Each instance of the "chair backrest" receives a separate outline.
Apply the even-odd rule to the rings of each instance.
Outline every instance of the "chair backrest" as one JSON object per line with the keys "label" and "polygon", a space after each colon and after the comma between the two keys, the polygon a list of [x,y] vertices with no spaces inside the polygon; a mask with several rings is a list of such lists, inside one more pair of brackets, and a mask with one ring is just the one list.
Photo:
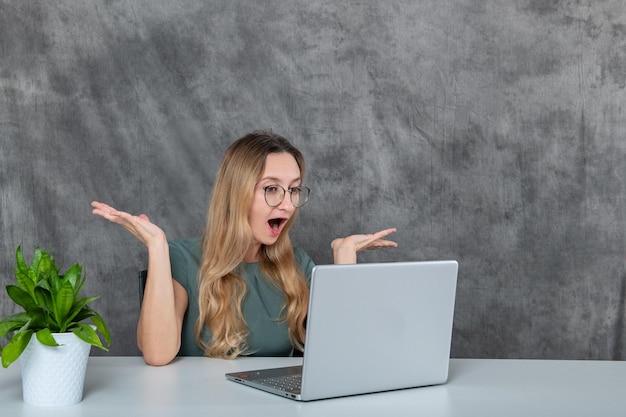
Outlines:
{"label": "chair backrest", "polygon": [[139,292],[139,298],[140,304],[139,302],[140,307],[140,309],[143,301],[143,299],[144,291],[146,283],[147,277],[147,270],[142,270],[138,272]]}

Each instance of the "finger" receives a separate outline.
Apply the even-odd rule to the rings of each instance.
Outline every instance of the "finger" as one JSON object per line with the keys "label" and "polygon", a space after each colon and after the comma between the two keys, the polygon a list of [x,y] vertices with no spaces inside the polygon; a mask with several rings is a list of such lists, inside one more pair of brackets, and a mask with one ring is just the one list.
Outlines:
{"label": "finger", "polygon": [[396,228],[391,228],[366,236],[371,237],[362,242],[361,250],[373,250],[383,248],[394,247],[398,246],[396,242],[382,238],[396,231]]}
{"label": "finger", "polygon": [[369,250],[374,250],[384,248],[396,247],[398,246],[396,242],[391,241],[387,240],[378,240],[380,241],[371,242],[373,243],[366,248],[364,249]]}
{"label": "finger", "polygon": [[368,234],[366,235],[362,235],[363,239],[358,242],[355,246],[356,246],[356,250],[357,252],[370,249],[371,247],[376,245],[376,242],[380,240],[377,236],[377,234]]}
{"label": "finger", "polygon": [[115,210],[114,208],[107,204],[100,202],[96,201],[92,201],[91,206],[97,209],[104,210]]}
{"label": "finger", "polygon": [[364,235],[365,239],[359,243],[360,245],[365,248],[369,247],[371,245],[375,242],[385,240],[381,239],[393,233],[398,229],[395,228],[390,228],[375,233]]}
{"label": "finger", "polygon": [[109,216],[112,215],[117,215],[118,211],[114,208],[104,203],[96,202],[98,201],[93,201],[91,204],[93,208],[92,213],[103,217],[109,220],[113,219]]}
{"label": "finger", "polygon": [[120,217],[121,212],[118,211],[111,208],[107,209],[100,208],[96,208],[92,210],[92,214],[98,215],[108,220],[113,221],[114,221]]}
{"label": "finger", "polygon": [[397,231],[397,229],[395,228],[390,228],[378,232],[373,235],[379,239],[385,237]]}

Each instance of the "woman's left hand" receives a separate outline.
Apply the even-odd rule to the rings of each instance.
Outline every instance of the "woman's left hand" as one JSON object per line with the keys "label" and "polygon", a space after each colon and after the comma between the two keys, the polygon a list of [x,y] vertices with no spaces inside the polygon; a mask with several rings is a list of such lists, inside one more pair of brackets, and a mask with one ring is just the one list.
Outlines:
{"label": "woman's left hand", "polygon": [[383,238],[397,231],[396,228],[390,228],[371,234],[357,234],[342,238],[335,239],[331,244],[333,250],[334,260],[334,264],[351,264],[356,263],[356,254],[361,251],[392,247],[397,247],[397,243]]}

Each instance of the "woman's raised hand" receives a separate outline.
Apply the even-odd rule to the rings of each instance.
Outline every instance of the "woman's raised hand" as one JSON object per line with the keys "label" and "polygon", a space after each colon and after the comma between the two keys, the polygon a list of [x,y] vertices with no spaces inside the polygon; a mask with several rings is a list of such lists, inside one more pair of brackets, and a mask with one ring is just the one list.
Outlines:
{"label": "woman's raised hand", "polygon": [[94,201],[90,204],[93,208],[92,213],[112,222],[120,225],[130,232],[148,247],[153,243],[160,242],[166,239],[164,231],[154,224],[150,222],[149,218],[144,214],[136,215],[132,215],[126,212],[120,211],[104,203]]}
{"label": "woman's raised hand", "polygon": [[384,238],[396,231],[396,228],[390,228],[371,234],[357,234],[333,240],[331,247],[333,250],[334,260],[335,264],[349,264],[356,263],[356,254],[361,251],[378,249],[382,248],[397,247],[397,243]]}

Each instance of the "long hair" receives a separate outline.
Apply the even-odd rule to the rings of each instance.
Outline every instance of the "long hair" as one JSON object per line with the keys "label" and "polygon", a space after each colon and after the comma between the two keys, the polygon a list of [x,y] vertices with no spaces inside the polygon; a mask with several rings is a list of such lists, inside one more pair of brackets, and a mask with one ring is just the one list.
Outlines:
{"label": "long hair", "polygon": [[[252,132],[234,142],[227,150],[220,166],[213,191],[202,240],[202,257],[199,270],[199,317],[195,325],[195,339],[206,356],[230,359],[250,352],[247,343],[248,328],[243,317],[242,306],[247,290],[245,282],[239,274],[238,267],[242,262],[253,238],[248,218],[254,195],[255,186],[263,174],[267,155],[286,152],[294,157],[300,169],[300,178],[304,177],[305,164],[302,154],[286,139],[271,132]],[[286,296],[280,319],[288,324],[289,338],[293,346],[302,351],[305,337],[304,322],[306,318],[309,292],[305,279],[296,262],[288,232],[297,214],[297,208],[273,246],[261,245],[259,265],[262,272]],[[203,331],[206,326],[211,330],[212,338],[208,342],[203,339]]]}

